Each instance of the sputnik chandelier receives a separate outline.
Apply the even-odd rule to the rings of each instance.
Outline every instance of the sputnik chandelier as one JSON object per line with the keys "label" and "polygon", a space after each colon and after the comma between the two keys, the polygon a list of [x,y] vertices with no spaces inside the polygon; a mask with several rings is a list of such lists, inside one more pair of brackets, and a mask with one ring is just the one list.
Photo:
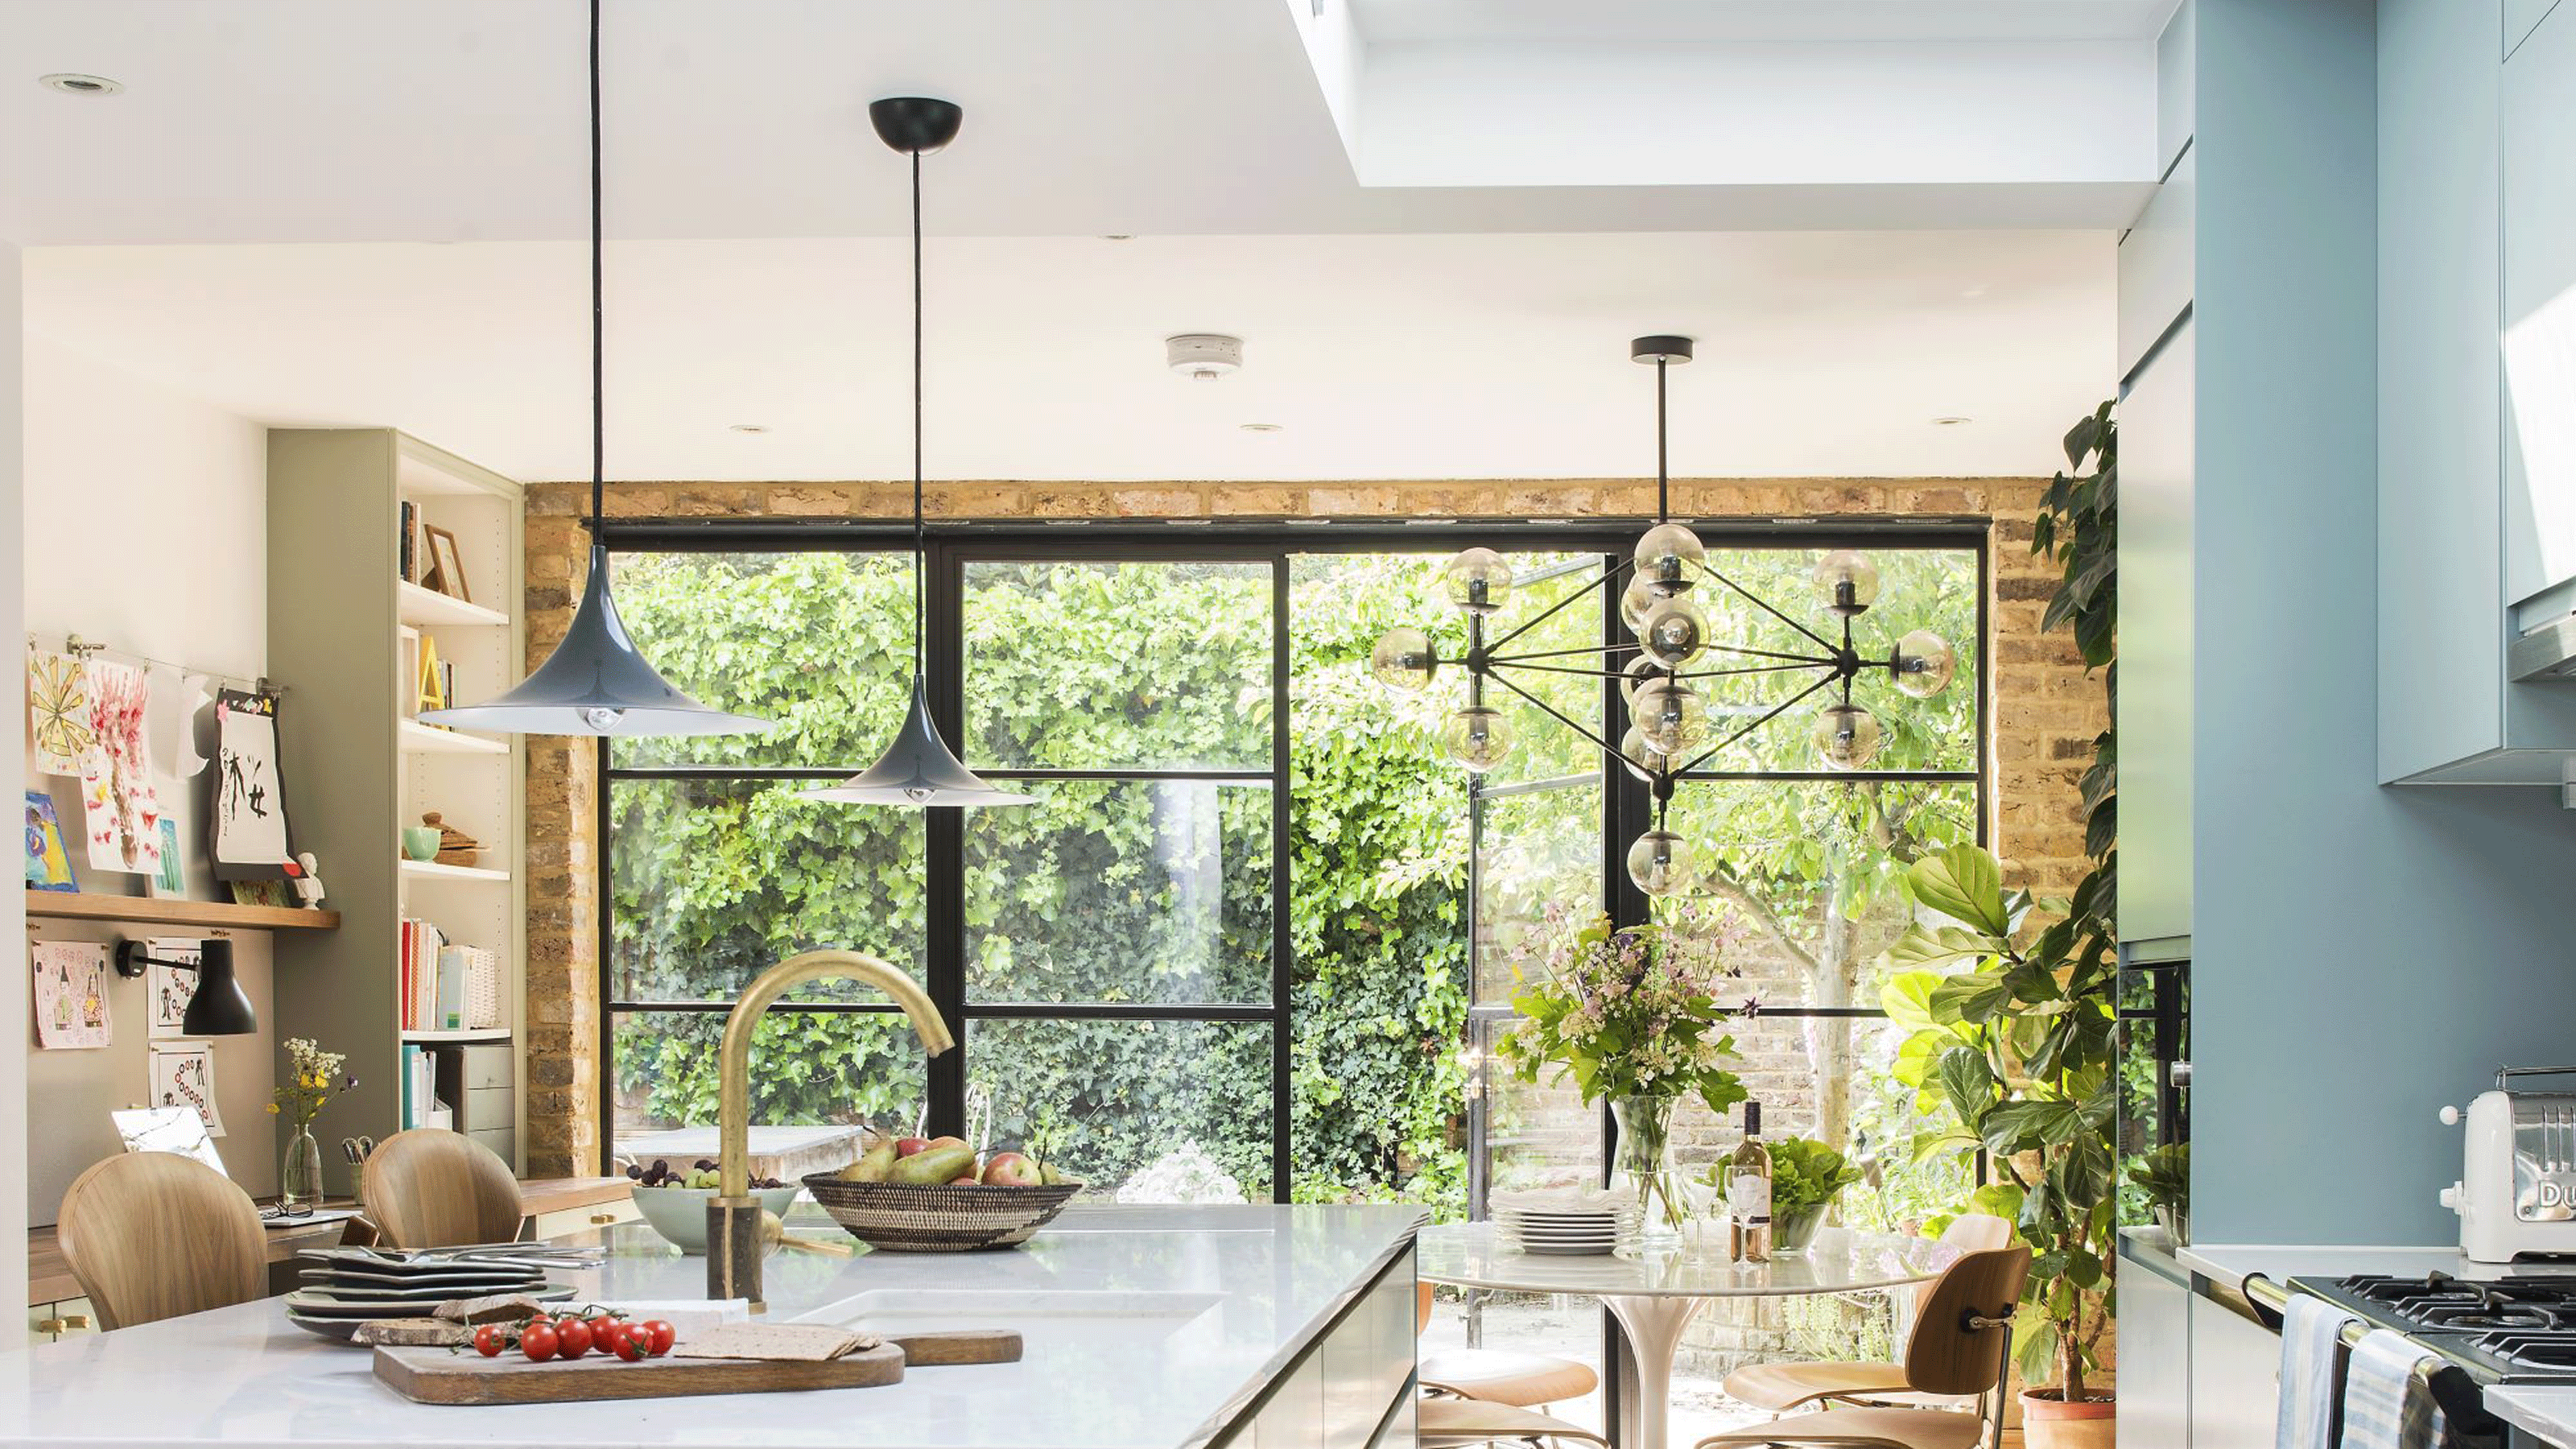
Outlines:
{"label": "sputnik chandelier", "polygon": [[[1919,700],[1939,694],[1952,680],[1957,664],[1951,645],[1927,629],[1908,632],[1883,656],[1863,656],[1855,640],[1854,623],[1876,600],[1880,578],[1864,554],[1836,549],[1819,560],[1811,574],[1823,608],[1839,619],[1839,641],[1793,618],[1710,565],[1698,535],[1670,518],[1666,409],[1667,371],[1692,359],[1692,338],[1650,335],[1631,342],[1631,360],[1655,367],[1658,518],[1623,561],[1535,615],[1489,638],[1515,584],[1512,564],[1491,548],[1468,548],[1445,566],[1445,591],[1467,618],[1467,649],[1462,659],[1443,660],[1426,630],[1400,625],[1376,641],[1371,673],[1391,689],[1416,693],[1432,685],[1443,663],[1464,666],[1468,696],[1441,729],[1443,751],[1479,775],[1506,760],[1514,744],[1511,722],[1485,695],[1489,683],[1521,699],[1623,763],[1651,786],[1655,824],[1632,844],[1625,858],[1632,881],[1651,897],[1684,893],[1699,880],[1691,846],[1666,823],[1676,782],[1724,750],[1824,691],[1838,695],[1816,710],[1811,737],[1824,767],[1840,771],[1867,769],[1884,739],[1879,719],[1852,699],[1855,680],[1885,670],[1900,693]],[[1631,721],[1617,746],[1514,681],[1523,670],[1618,679]],[[1530,629],[1597,590],[1621,587],[1619,611],[1632,639],[1595,648],[1510,650]],[[1814,678],[1732,731],[1715,737],[1699,686],[1710,680],[1768,675]],[[1784,650],[1715,642],[1707,613],[1693,597],[1727,590],[1793,631],[1804,641]]]}

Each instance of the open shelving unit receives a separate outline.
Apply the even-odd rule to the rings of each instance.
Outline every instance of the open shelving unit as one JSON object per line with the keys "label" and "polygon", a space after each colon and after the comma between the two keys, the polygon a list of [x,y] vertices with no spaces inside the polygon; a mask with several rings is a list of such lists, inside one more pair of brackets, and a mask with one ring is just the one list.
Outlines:
{"label": "open shelving unit", "polygon": [[79,892],[27,891],[25,913],[28,917],[196,927],[326,931],[338,929],[342,917],[337,910],[319,910],[180,899],[164,899]]}
{"label": "open shelving unit", "polygon": [[[417,663],[425,643],[454,669],[456,695],[472,701],[512,685],[524,667],[522,490],[516,482],[391,429],[275,430],[269,434],[270,670],[296,684],[281,720],[283,766],[297,846],[315,851],[344,924],[336,937],[309,941],[281,935],[277,953],[280,1035],[309,1036],[346,1055],[359,1083],[342,1130],[386,1137],[400,1126],[403,1062],[410,1048],[430,1053],[441,1099],[457,1111],[456,1125],[519,1166],[524,1006],[524,750],[518,741],[419,723]],[[503,1025],[489,1029],[403,1029],[401,938],[405,918],[432,921],[452,943],[490,948],[502,959]],[[468,599],[401,577],[403,505],[455,537]],[[471,866],[407,860],[399,834],[429,810],[476,839],[480,852]],[[345,1163],[329,1159],[332,1191],[345,1191]]]}

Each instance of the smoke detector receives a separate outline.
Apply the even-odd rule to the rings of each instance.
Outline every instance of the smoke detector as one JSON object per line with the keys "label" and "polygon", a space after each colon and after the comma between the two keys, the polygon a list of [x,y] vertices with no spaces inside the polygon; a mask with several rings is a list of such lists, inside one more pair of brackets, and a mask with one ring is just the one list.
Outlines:
{"label": "smoke detector", "polygon": [[1243,339],[1220,334],[1182,334],[1166,338],[1167,365],[1174,371],[1201,381],[1212,381],[1242,368]]}

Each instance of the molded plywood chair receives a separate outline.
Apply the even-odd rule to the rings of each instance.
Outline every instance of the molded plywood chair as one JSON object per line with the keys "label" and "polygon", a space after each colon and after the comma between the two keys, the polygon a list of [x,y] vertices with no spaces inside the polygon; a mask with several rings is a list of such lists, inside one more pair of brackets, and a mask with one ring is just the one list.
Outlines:
{"label": "molded plywood chair", "polygon": [[254,1300],[264,1296],[267,1272],[265,1244],[258,1210],[247,1194],[222,1173],[171,1152],[142,1151],[105,1159],[80,1174],[64,1194],[57,1222],[60,1251],[106,1329],[115,1329]]}
{"label": "molded plywood chair", "polygon": [[[1598,1386],[1598,1375],[1588,1365],[1569,1359],[1510,1350],[1465,1348],[1441,1350],[1421,1356],[1418,1376],[1428,1388],[1483,1402],[1530,1408],[1586,1397]],[[1427,1328],[1432,1308],[1433,1284],[1418,1284],[1417,1334]]]}
{"label": "molded plywood chair", "polygon": [[[1444,1380],[1433,1372],[1433,1364],[1446,1361],[1451,1372],[1461,1372],[1472,1381],[1501,1386],[1502,1392],[1527,1392],[1553,1384],[1571,1387],[1577,1380],[1564,1372],[1569,1369],[1581,1378],[1581,1386],[1556,1397],[1580,1397],[1598,1383],[1590,1368],[1569,1360],[1495,1351],[1491,1368],[1479,1376],[1484,1350],[1455,1350],[1423,1359],[1418,1374],[1426,1395],[1417,1402],[1417,1443],[1427,1449],[1461,1449],[1465,1446],[1501,1442],[1536,1444],[1546,1440],[1570,1441],[1607,1447],[1607,1441],[1597,1433],[1527,1407],[1525,1401],[1495,1400]],[[1427,1326],[1432,1311],[1433,1284],[1417,1285],[1417,1335]],[[1516,1377],[1508,1371],[1525,1365],[1536,1370],[1529,1377]],[[1554,1402],[1551,1397],[1527,1402]]]}
{"label": "molded plywood chair", "polygon": [[1417,1404],[1417,1443],[1424,1449],[1461,1449],[1465,1446],[1497,1443],[1534,1444],[1549,1440],[1608,1447],[1608,1441],[1595,1432],[1540,1412],[1500,1404],[1437,1396],[1422,1398]]}
{"label": "molded plywood chair", "polygon": [[523,1214],[517,1183],[507,1164],[485,1147],[460,1133],[427,1127],[401,1132],[381,1143],[367,1159],[363,1171],[367,1212],[389,1248],[416,1249],[515,1241]]}
{"label": "molded plywood chair", "polygon": [[[1751,1365],[1727,1377],[1722,1388],[1729,1397],[1752,1406],[1779,1412],[1822,1401],[1857,1400],[1908,1407],[1957,1409],[1974,1407],[1973,1398],[1916,1393],[1907,1386],[1903,1366],[1890,1362],[1801,1362]],[[2012,1241],[2012,1225],[2003,1218],[1982,1214],[1963,1214],[1951,1222],[1939,1242],[1968,1254],[2003,1248]],[[1941,1280],[1923,1286],[1916,1298],[1918,1328],[1921,1308]]]}
{"label": "molded plywood chair", "polygon": [[1835,1446],[1839,1449],[1972,1449],[1981,1443],[2000,1445],[2004,1379],[2008,1372],[2011,1322],[2027,1276],[2031,1255],[2025,1246],[1976,1252],[1961,1257],[1933,1284],[1909,1340],[1903,1368],[1905,1388],[1918,1392],[1948,1395],[1992,1395],[1993,1413],[1981,1415],[1917,1408],[1832,1408],[1795,1415],[1703,1438],[1695,1449],[1751,1449],[1755,1446]]}

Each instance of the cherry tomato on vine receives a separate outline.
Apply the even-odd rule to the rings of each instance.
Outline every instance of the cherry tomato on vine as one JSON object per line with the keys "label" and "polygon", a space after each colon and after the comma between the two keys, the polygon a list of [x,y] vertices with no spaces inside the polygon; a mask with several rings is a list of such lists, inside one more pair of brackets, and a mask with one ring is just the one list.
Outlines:
{"label": "cherry tomato on vine", "polygon": [[540,1320],[532,1322],[522,1333],[519,1347],[530,1361],[542,1362],[554,1357],[559,1346],[558,1332],[550,1323]]}
{"label": "cherry tomato on vine", "polygon": [[648,1353],[653,1356],[663,1356],[671,1350],[676,1336],[674,1326],[665,1320],[647,1320],[639,1327],[648,1336]]}
{"label": "cherry tomato on vine", "polygon": [[620,1360],[630,1362],[639,1361],[649,1355],[649,1335],[640,1335],[635,1326],[619,1325],[612,1333],[609,1348]]}
{"label": "cherry tomato on vine", "polygon": [[594,1345],[594,1331],[589,1321],[575,1317],[565,1317],[555,1321],[553,1327],[557,1336],[557,1357],[567,1360],[579,1359],[588,1353]]}
{"label": "cherry tomato on vine", "polygon": [[479,1354],[487,1358],[499,1356],[509,1345],[507,1335],[498,1324],[484,1324],[476,1330],[472,1343]]}

